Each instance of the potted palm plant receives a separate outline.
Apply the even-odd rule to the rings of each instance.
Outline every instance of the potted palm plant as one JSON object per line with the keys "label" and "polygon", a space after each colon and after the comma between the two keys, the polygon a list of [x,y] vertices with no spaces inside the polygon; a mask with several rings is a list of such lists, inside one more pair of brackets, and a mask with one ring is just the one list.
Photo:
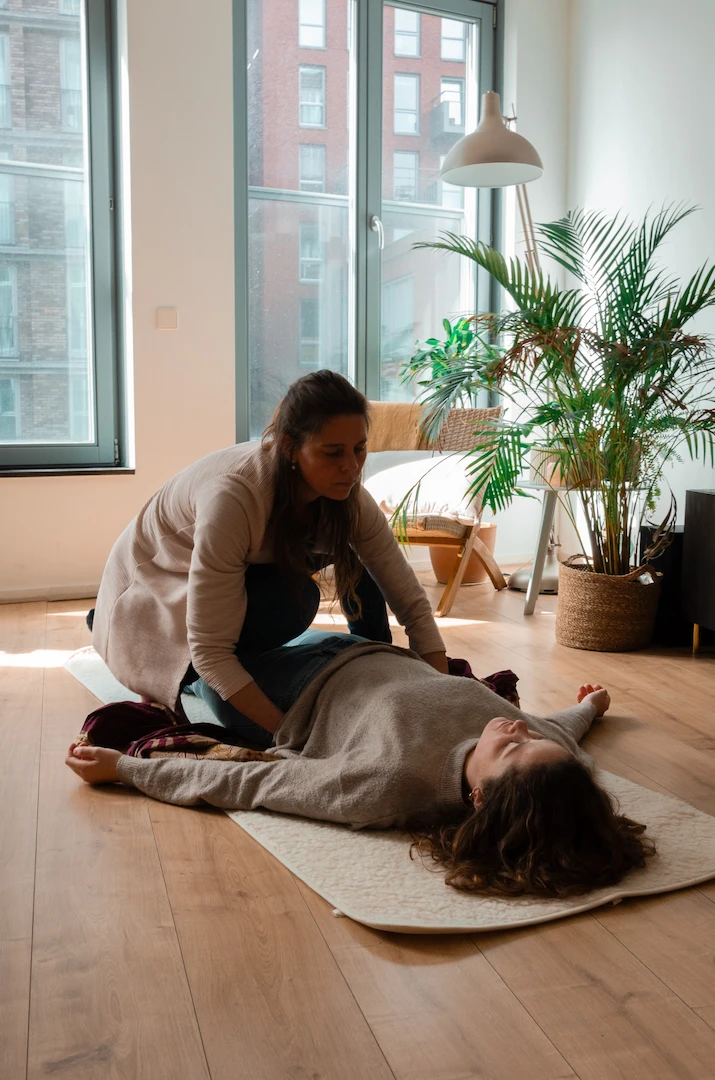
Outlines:
{"label": "potted palm plant", "polygon": [[[544,482],[566,482],[575,498],[560,499],[578,535],[583,554],[580,564],[562,565],[556,639],[572,647],[613,650],[642,647],[650,640],[657,602],[657,576],[648,566],[633,566],[640,524],[656,510],[664,483],[663,467],[682,451],[715,464],[715,355],[708,337],[687,333],[685,327],[698,313],[715,304],[715,267],[702,267],[682,286],[655,258],[665,238],[693,209],[672,206],[634,223],[623,215],[579,210],[537,229],[538,249],[567,272],[571,281],[563,287],[536,266],[505,257],[490,246],[448,232],[438,242],[415,245],[458,254],[486,269],[511,300],[511,308],[496,316],[474,316],[463,347],[436,351],[433,342],[420,349],[406,367],[405,377],[422,383],[428,434],[434,438],[452,405],[480,390],[497,390],[509,404],[507,416],[493,423],[487,439],[482,431],[469,468],[471,491],[483,491],[483,502],[495,512],[506,507],[520,490],[518,481],[529,461]],[[673,498],[659,532],[662,543],[674,521]]]}

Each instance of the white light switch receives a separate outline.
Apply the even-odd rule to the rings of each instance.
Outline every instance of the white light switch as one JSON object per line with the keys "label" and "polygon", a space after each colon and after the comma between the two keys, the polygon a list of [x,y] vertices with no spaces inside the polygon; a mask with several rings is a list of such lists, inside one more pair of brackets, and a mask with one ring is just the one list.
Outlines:
{"label": "white light switch", "polygon": [[157,329],[174,330],[178,328],[178,312],[176,308],[170,307],[160,307],[156,309],[156,323]]}

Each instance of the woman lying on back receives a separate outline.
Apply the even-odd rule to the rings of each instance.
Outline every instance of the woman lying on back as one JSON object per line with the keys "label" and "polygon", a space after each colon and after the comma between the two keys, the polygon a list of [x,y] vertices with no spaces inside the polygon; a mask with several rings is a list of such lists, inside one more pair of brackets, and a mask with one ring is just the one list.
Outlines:
{"label": "woman lying on back", "polygon": [[419,834],[416,849],[447,868],[446,882],[458,889],[563,896],[613,884],[653,853],[653,844],[641,836],[645,828],[614,811],[610,796],[592,779],[589,759],[577,746],[595,718],[603,715],[611,704],[607,692],[599,686],[581,685],[574,706],[544,718],[527,715],[478,682],[439,673],[410,651],[348,635],[309,631],[290,644],[242,660],[257,684],[284,715],[275,735],[275,760],[242,762],[132,758],[107,748],[71,745],[66,763],[89,784],[118,780],[162,801],[188,806],[206,803],[226,809],[265,809],[365,828],[405,828]]}

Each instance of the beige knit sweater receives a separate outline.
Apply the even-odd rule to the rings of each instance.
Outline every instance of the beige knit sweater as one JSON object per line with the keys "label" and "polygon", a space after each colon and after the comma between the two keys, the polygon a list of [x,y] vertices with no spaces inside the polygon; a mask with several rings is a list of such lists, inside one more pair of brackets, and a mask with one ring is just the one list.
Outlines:
{"label": "beige knit sweater", "polygon": [[366,828],[409,827],[464,806],[462,795],[462,773],[466,755],[473,748],[488,721],[497,716],[526,719],[530,727],[555,740],[590,765],[592,761],[577,746],[594,719],[595,707],[586,702],[542,719],[525,714],[474,680],[440,674],[408,650],[377,644],[358,644],[342,652],[313,680],[285,716],[276,735],[276,762],[235,762],[132,758],[124,756],[119,760],[118,779],[159,800],[187,806],[204,802],[227,809],[265,809]]}
{"label": "beige knit sweater", "polygon": [[[207,455],[172,478],[149,500],[115,543],[105,568],[97,600],[92,643],[121,684],[173,709],[190,660],[198,674],[226,700],[252,680],[233,653],[246,614],[245,570],[250,563],[271,563],[273,556],[264,536],[273,504],[273,482],[270,456],[255,446],[241,444]],[[426,596],[395,539],[384,515],[370,495],[361,487],[361,531],[354,544],[357,555],[378,584],[394,614],[407,631],[411,647],[421,655],[445,649]]]}

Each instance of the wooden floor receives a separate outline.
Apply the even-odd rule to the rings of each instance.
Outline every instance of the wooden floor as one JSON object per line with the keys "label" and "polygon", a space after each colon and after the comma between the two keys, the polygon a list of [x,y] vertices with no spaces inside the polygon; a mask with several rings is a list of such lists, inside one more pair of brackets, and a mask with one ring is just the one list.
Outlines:
{"label": "wooden floor", "polygon": [[[715,883],[515,932],[451,937],[388,935],[333,917],[330,909],[221,812],[182,809],[152,801],[127,788],[86,788],[63,764],[65,749],[96,700],[60,666],[69,651],[88,643],[85,601],[0,607],[0,1078],[51,1077],[114,1080],[273,1080],[389,1080],[558,1080],[665,1080],[715,1077]],[[444,629],[450,655],[467,657],[480,674],[511,666],[520,675],[523,706],[536,713],[568,704],[579,680],[600,681],[613,693],[613,713],[594,727],[586,745],[603,767],[656,790],[673,793],[715,816],[715,658],[671,651],[608,655],[567,650],[554,644],[555,598],[540,598],[535,617],[523,618],[523,595],[480,586],[462,589]],[[424,574],[434,603],[440,595]]]}

